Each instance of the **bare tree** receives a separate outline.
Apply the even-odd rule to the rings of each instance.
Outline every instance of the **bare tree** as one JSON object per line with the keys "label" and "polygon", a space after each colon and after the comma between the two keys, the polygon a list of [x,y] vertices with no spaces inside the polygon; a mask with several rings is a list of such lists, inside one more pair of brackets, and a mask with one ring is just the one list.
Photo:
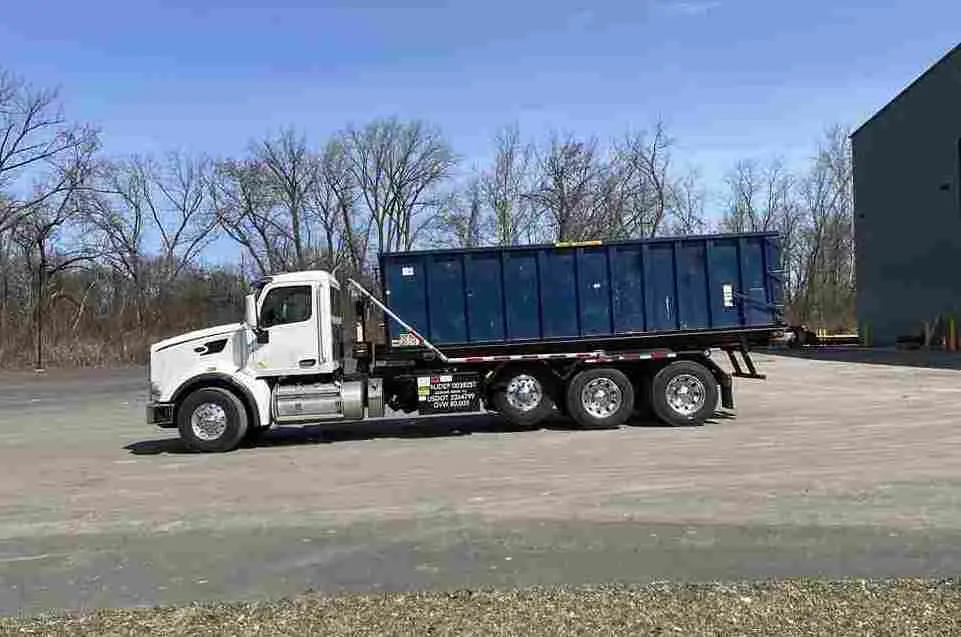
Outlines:
{"label": "bare tree", "polygon": [[185,269],[194,263],[203,249],[211,241],[217,222],[209,196],[208,186],[211,173],[211,164],[207,159],[193,158],[177,153],[169,153],[160,163],[150,166],[150,179],[157,195],[155,202],[153,197],[147,197],[154,229],[160,238],[160,256],[162,268],[163,283],[167,285],[177,280]]}
{"label": "bare tree", "polygon": [[270,187],[274,193],[274,200],[283,207],[290,232],[289,244],[293,253],[289,263],[292,268],[302,270],[313,266],[312,259],[313,238],[307,212],[308,202],[318,180],[318,163],[313,153],[308,149],[305,137],[287,128],[276,138],[263,140],[256,145],[255,156],[266,171]]}
{"label": "bare tree", "polygon": [[79,228],[79,194],[88,181],[92,167],[89,148],[73,147],[71,156],[62,158],[57,170],[49,179],[66,185],[55,190],[42,183],[37,186],[37,190],[52,193],[32,204],[28,216],[20,217],[12,232],[13,239],[21,248],[23,257],[34,280],[34,307],[36,356],[35,363],[37,370],[44,367],[43,349],[44,343],[43,330],[45,319],[44,310],[51,285],[60,273],[97,257],[100,253],[97,247],[88,242],[88,238]]}
{"label": "bare tree", "polygon": [[172,152],[160,160],[138,157],[105,163],[101,169],[101,180],[95,200],[88,202],[91,212],[90,219],[104,234],[111,251],[111,257],[126,274],[134,278],[142,266],[145,235],[150,234],[158,244],[162,283],[172,283],[194,262],[209,241],[216,222],[208,197],[209,162]]}
{"label": "bare tree", "polygon": [[357,188],[350,171],[349,162],[345,147],[337,137],[326,143],[318,162],[317,175],[309,194],[310,220],[323,235],[324,266],[334,272],[346,262],[354,273],[361,272],[364,268],[370,229],[370,218],[359,219],[357,213]]}
{"label": "bare tree", "polygon": [[752,159],[738,162],[726,178],[729,193],[728,206],[721,224],[726,230],[734,232],[760,232],[777,230],[784,222],[785,213],[793,206],[792,198],[794,183],[794,178],[780,159],[774,159],[766,164]]}
{"label": "bare tree", "polygon": [[675,235],[686,235],[699,234],[705,232],[707,228],[707,222],[705,208],[707,195],[707,191],[702,182],[699,173],[695,170],[690,170],[681,177],[675,180],[671,187],[669,207],[670,213],[670,232]]}
{"label": "bare tree", "polygon": [[[64,118],[57,91],[36,89],[7,71],[0,69],[0,333],[7,333],[10,299],[11,277],[15,273],[14,255],[17,248],[31,259],[26,270],[33,275],[35,326],[42,326],[42,301],[47,289],[46,280],[71,264],[69,257],[61,259],[57,251],[63,248],[59,230],[75,211],[77,194],[85,185],[92,156],[98,147],[98,136],[93,129],[70,123]],[[42,335],[37,335],[39,358]]]}
{"label": "bare tree", "polygon": [[468,182],[463,191],[450,196],[447,205],[440,209],[434,229],[436,234],[435,243],[456,247],[477,247],[483,244],[488,231],[489,222],[485,209],[481,182],[481,178],[475,175]]}
{"label": "bare tree", "polygon": [[148,204],[145,200],[150,189],[143,161],[137,158],[104,163],[98,167],[97,191],[87,196],[83,207],[86,217],[86,222],[101,235],[104,248],[103,259],[122,277],[130,281],[134,292],[138,326],[143,329],[145,325],[148,259],[146,253],[145,238],[149,222]]}
{"label": "bare tree", "polygon": [[483,202],[493,215],[494,239],[497,245],[514,245],[531,240],[531,231],[536,224],[532,200],[525,195],[533,190],[531,178],[535,151],[531,145],[522,143],[518,127],[514,126],[503,129],[495,138],[495,155],[492,167],[480,177],[480,192]]}
{"label": "bare tree", "polygon": [[848,131],[836,125],[827,131],[809,170],[800,183],[800,204],[805,223],[798,244],[798,261],[801,268],[799,278],[799,292],[794,299],[794,311],[798,320],[815,323],[831,329],[841,328],[853,322],[854,283],[853,200],[853,173]]}
{"label": "bare tree", "polygon": [[68,122],[63,113],[56,90],[37,90],[0,68],[0,194],[0,233],[17,225],[21,219],[47,204],[48,200],[75,193],[78,187],[76,176],[98,146],[98,135],[94,129]]}
{"label": "bare tree", "polygon": [[277,204],[276,192],[272,188],[267,170],[260,161],[253,159],[227,160],[217,163],[210,188],[211,197],[218,221],[226,234],[240,245],[255,264],[257,272],[262,275],[285,270],[287,266],[289,232],[286,218]]}
{"label": "bare tree", "polygon": [[566,241],[597,238],[597,212],[596,187],[604,170],[596,139],[581,141],[569,135],[563,137],[554,135],[548,145],[538,158],[536,184],[527,197],[543,215],[549,226],[548,231],[554,241]]}
{"label": "bare tree", "polygon": [[775,231],[780,234],[783,278],[789,322],[833,329],[850,328],[854,321],[854,269],[852,169],[848,135],[842,127],[828,129],[808,168],[793,175],[779,159],[764,163],[752,160],[738,162],[728,177],[728,208],[722,220],[722,229],[736,232]]}
{"label": "bare tree", "polygon": [[[0,337],[8,335],[7,325],[10,314],[11,290],[11,280],[14,276],[14,254],[15,244],[13,240],[14,226],[4,230],[0,228]],[[0,192],[0,209],[5,207],[6,198]],[[0,349],[4,344],[0,339]]]}
{"label": "bare tree", "polygon": [[614,219],[618,227],[617,235],[632,237],[654,237],[662,231],[676,202],[670,173],[672,140],[668,135],[663,122],[657,122],[651,135],[643,133],[630,133],[614,146],[613,158],[617,176],[617,197],[621,211],[618,219]]}
{"label": "bare tree", "polygon": [[379,252],[410,249],[445,200],[439,188],[450,176],[457,160],[447,142],[438,131],[419,121],[403,122],[396,119],[376,120],[361,129],[350,128],[343,134],[348,152],[350,170],[372,222],[372,231],[376,239],[376,248]]}
{"label": "bare tree", "polygon": [[369,221],[358,219],[358,188],[352,170],[353,165],[347,147],[340,137],[330,140],[320,154],[308,148],[305,138],[289,129],[279,135],[253,144],[249,157],[241,161],[231,160],[219,162],[215,170],[211,190],[220,223],[228,235],[242,246],[261,274],[285,270],[319,267],[335,270],[348,258],[356,269],[363,266],[369,233]]}

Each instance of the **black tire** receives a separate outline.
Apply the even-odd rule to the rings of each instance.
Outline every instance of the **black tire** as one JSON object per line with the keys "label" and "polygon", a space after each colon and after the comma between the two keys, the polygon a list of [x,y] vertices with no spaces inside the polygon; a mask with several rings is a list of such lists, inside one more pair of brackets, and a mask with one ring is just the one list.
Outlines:
{"label": "black tire", "polygon": [[[671,363],[660,370],[654,377],[650,385],[650,403],[655,415],[664,423],[675,426],[692,425],[700,425],[713,415],[717,406],[719,390],[716,378],[705,366],[693,361],[682,360]],[[676,379],[688,385],[687,392],[695,395],[690,411],[673,406],[668,393],[674,393],[676,389],[671,383]]]}
{"label": "black tire", "polygon": [[[491,392],[491,401],[494,409],[511,423],[520,426],[533,426],[538,424],[548,417],[553,411],[554,405],[551,395],[551,386],[546,373],[542,370],[534,370],[523,368],[517,368],[501,373],[494,382]],[[517,404],[517,400],[512,401],[509,395],[509,389],[514,381],[536,381],[539,396],[539,402],[523,409]]]}
{"label": "black tire", "polygon": [[[626,375],[616,368],[604,367],[591,367],[580,372],[567,384],[566,401],[568,413],[583,429],[595,429],[615,428],[625,423],[631,417],[634,407],[634,391],[632,383]],[[590,405],[585,403],[584,391],[592,382],[606,379],[615,386],[618,393],[618,403],[611,413],[601,416]],[[598,389],[604,391],[603,387]]]}
{"label": "black tire", "polygon": [[[243,441],[248,428],[247,415],[243,404],[237,396],[228,390],[217,387],[209,387],[194,391],[186,397],[179,407],[177,413],[177,423],[181,438],[191,450],[203,452],[225,452],[237,448]],[[195,413],[206,405],[221,409],[225,418],[222,432],[219,424],[209,427],[210,436],[202,436],[194,429],[193,420]],[[202,431],[204,427],[198,423],[198,429]],[[202,421],[201,414],[197,414],[198,420]],[[217,416],[217,409],[212,409]]]}
{"label": "black tire", "polygon": [[255,444],[259,442],[270,429],[270,427],[259,426],[261,427],[248,427],[244,437],[244,442],[248,444]]}

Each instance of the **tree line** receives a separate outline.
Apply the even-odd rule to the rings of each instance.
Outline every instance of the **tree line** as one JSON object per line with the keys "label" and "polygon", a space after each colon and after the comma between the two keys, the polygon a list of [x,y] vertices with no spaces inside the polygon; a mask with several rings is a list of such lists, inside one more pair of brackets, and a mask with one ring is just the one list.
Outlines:
{"label": "tree line", "polygon": [[424,121],[388,118],[342,129],[325,140],[311,140],[294,127],[254,140],[240,157],[210,157],[173,152],[157,155],[106,156],[97,129],[68,119],[56,91],[41,89],[8,72],[0,71],[0,366],[140,363],[150,341],[209,323],[235,320],[249,281],[268,273],[299,269],[326,269],[342,275],[372,277],[378,252],[437,246],[517,245],[555,241],[624,239],[709,232],[777,230],[783,236],[783,270],[789,321],[835,330],[853,326],[853,238],[850,147],[844,129],[829,129],[804,167],[792,170],[779,160],[744,160],[732,166],[722,187],[710,192],[698,172],[678,162],[674,140],[662,123],[646,131],[632,131],[608,142],[560,132],[529,140],[517,127],[506,127],[493,136],[489,162],[469,167],[438,128]]}

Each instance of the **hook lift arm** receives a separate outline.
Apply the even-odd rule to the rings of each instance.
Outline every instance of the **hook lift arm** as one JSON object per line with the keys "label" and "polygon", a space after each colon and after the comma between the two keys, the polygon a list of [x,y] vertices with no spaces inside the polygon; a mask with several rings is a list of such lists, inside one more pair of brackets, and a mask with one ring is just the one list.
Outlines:
{"label": "hook lift arm", "polygon": [[354,279],[348,278],[347,283],[359,293],[367,298],[388,315],[409,331],[418,341],[422,345],[437,355],[440,360],[445,363],[449,361],[448,357],[390,309],[370,292]]}

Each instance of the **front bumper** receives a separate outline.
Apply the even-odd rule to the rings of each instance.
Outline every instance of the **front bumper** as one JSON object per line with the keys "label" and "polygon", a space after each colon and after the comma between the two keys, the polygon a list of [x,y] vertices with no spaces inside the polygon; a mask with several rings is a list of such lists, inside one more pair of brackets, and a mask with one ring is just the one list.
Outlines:
{"label": "front bumper", "polygon": [[147,424],[157,426],[163,428],[175,428],[174,415],[174,405],[170,403],[149,402],[146,407],[146,418]]}

